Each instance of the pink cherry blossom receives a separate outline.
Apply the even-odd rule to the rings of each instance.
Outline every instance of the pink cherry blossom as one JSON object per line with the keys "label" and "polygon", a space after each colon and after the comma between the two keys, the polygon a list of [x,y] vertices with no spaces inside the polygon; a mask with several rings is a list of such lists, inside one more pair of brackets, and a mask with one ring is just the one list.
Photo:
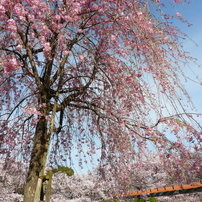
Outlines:
{"label": "pink cherry blossom", "polygon": [[44,50],[45,52],[49,52],[51,49],[50,44],[51,43],[48,42],[44,43],[43,47],[44,45]]}
{"label": "pink cherry blossom", "polygon": [[29,114],[36,114],[42,116],[40,115],[44,115],[42,113],[38,111],[35,107],[29,106],[30,107],[26,109],[22,109],[23,112]]}
{"label": "pink cherry blossom", "polygon": [[7,60],[4,60],[2,64],[4,69],[4,73],[8,74],[18,70],[20,67],[20,65],[19,61],[18,61],[14,58],[7,58]]}
{"label": "pink cherry blossom", "polygon": [[83,55],[80,55],[78,56],[79,60],[84,61],[84,59],[85,59]]}
{"label": "pink cherry blossom", "polygon": [[0,7],[0,13],[3,13],[1,14],[5,13],[5,9],[1,4]]}
{"label": "pink cherry blossom", "polygon": [[184,18],[183,17],[179,12],[176,12],[176,16],[180,18]]}
{"label": "pink cherry blossom", "polygon": [[7,19],[7,30],[12,31],[10,32],[15,32],[17,29],[15,22],[13,19],[9,19],[8,21]]}
{"label": "pink cherry blossom", "polygon": [[65,50],[64,52],[63,50],[64,55],[68,55],[70,52]]}
{"label": "pink cherry blossom", "polygon": [[14,8],[14,10],[18,16],[22,16],[25,15],[25,11],[23,5],[19,3],[17,3]]}

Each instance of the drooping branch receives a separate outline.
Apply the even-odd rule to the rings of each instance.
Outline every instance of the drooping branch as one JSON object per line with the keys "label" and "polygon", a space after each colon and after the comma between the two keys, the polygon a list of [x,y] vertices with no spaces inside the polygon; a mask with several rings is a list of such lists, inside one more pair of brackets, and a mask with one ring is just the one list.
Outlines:
{"label": "drooping branch", "polygon": [[28,98],[36,94],[36,93],[32,94],[31,94],[25,97],[21,100],[19,102],[16,106],[15,105],[7,118],[8,121],[12,115],[17,108],[19,108],[22,103]]}
{"label": "drooping branch", "polygon": [[70,103],[72,101],[77,97],[85,92],[86,92],[86,91],[92,83],[94,81],[96,73],[98,72],[98,64],[99,58],[97,54],[98,53],[96,53],[94,61],[94,65],[92,74],[90,78],[86,84],[84,85],[86,86],[81,87],[76,89],[77,92],[76,92],[72,94],[71,94],[65,98],[64,99],[61,104],[57,105],[57,111],[64,110]]}

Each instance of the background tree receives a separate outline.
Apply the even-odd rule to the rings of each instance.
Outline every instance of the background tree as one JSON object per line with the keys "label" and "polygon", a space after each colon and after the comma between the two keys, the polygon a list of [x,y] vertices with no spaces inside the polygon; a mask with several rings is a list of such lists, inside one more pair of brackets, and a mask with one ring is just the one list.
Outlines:
{"label": "background tree", "polygon": [[[186,37],[166,19],[172,16],[164,15],[159,8],[163,5],[158,1],[146,0],[141,1],[127,0],[102,1],[80,0],[73,1],[57,0],[46,1],[40,0],[10,1],[0,0],[0,33],[1,37],[0,46],[1,53],[0,60],[1,64],[0,91],[2,97],[1,102],[1,117],[0,122],[1,152],[5,158],[18,156],[19,159],[30,162],[24,194],[24,202],[38,202],[48,154],[49,152],[49,164],[54,166],[59,163],[72,160],[71,150],[76,146],[80,166],[87,155],[91,156],[99,149],[101,154],[100,163],[101,167],[107,165],[118,176],[123,177],[119,168],[138,161],[138,154],[142,154],[147,150],[148,142],[158,150],[161,162],[165,167],[172,161],[174,169],[180,178],[184,176],[176,165],[185,166],[183,161],[191,159],[190,152],[192,148],[197,151],[201,151],[201,127],[188,112],[188,108],[182,103],[181,97],[190,99],[186,91],[181,84],[180,75],[184,76],[180,65],[186,65],[191,58],[183,51],[179,37]],[[159,21],[150,11],[150,6],[155,7],[164,19]],[[168,131],[175,135],[175,141],[168,140]],[[177,12],[176,17],[183,20],[181,15]],[[124,176],[127,180],[127,171]],[[199,168],[193,167],[193,171]],[[197,166],[199,162],[195,162]]]}
{"label": "background tree", "polygon": [[[123,193],[117,189],[117,185],[116,178],[114,178],[112,173],[108,170],[108,174],[105,181],[99,177],[97,167],[93,171],[87,174],[76,174],[70,177],[66,173],[58,172],[53,175],[53,179],[51,201],[56,202],[99,202],[112,198],[114,198],[117,193]],[[137,186],[141,186],[141,189],[147,189],[154,188],[177,185],[181,185],[181,183],[173,180],[172,176],[163,170],[160,170],[161,167],[158,167],[158,171],[155,167],[161,162],[155,157],[154,161],[147,160],[143,168],[139,170],[139,167],[133,167],[134,171],[131,175],[134,183],[129,191],[133,190],[138,190]],[[4,202],[5,200],[11,202],[17,201],[20,202],[23,200],[23,187],[25,183],[26,171],[23,169],[27,166],[25,164],[21,165],[21,172],[10,172],[10,168],[3,168],[4,163],[1,159],[0,164],[0,187],[2,191],[0,193],[0,202]],[[200,202],[200,198],[202,197],[201,191],[196,193],[187,194],[165,197],[156,197],[159,201],[166,202],[177,201],[175,202],[187,201],[191,201]],[[13,161],[13,170],[18,168],[17,167],[20,162]],[[197,181],[196,176],[192,176],[193,181]],[[48,167],[44,170],[53,170]],[[128,201],[127,199],[121,200],[124,201]],[[19,184],[16,182],[22,182]],[[139,172],[139,175],[136,174]]]}

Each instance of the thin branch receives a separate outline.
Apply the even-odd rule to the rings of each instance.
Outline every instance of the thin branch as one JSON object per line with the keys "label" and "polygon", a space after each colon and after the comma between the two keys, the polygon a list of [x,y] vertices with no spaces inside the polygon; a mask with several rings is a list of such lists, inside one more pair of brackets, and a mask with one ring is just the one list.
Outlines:
{"label": "thin branch", "polygon": [[11,49],[3,48],[5,49],[0,49],[1,50],[2,50],[14,53],[14,54],[18,55],[18,56],[23,63],[23,67],[27,70],[30,75],[34,77],[34,75],[32,71],[29,70],[31,69],[29,69],[26,61],[24,60],[25,56],[26,56],[28,55],[24,55],[22,56],[21,54],[14,50],[9,50]]}
{"label": "thin branch", "polygon": [[26,41],[26,38],[23,33],[18,27],[17,30],[17,31],[20,37],[23,42],[24,45],[27,52],[27,54],[29,58],[33,73],[36,83],[39,89],[41,89],[42,86],[41,85],[40,78],[38,74],[36,66],[34,60],[31,48],[28,45]]}
{"label": "thin branch", "polygon": [[19,107],[22,102],[23,102],[29,97],[36,94],[37,93],[32,93],[34,94],[31,94],[23,98],[13,109],[9,114],[9,117],[8,115],[7,120],[9,120],[9,119],[15,110]]}
{"label": "thin branch", "polygon": [[96,52],[95,58],[94,62],[95,60],[95,62],[92,74],[89,80],[86,84],[85,86],[81,87],[80,91],[79,89],[78,92],[75,93],[70,95],[64,99],[64,101],[60,104],[60,108],[58,105],[59,108],[58,109],[60,112],[60,110],[64,110],[65,107],[69,105],[70,101],[75,100],[73,99],[85,92],[89,87],[92,83],[93,82],[98,69],[98,63],[99,57],[98,59],[98,55]]}

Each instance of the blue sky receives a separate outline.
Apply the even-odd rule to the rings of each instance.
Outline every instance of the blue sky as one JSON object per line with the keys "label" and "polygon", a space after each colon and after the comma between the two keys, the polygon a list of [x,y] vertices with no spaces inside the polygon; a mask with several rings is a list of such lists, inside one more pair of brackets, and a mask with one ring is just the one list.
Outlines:
{"label": "blue sky", "polygon": [[[176,20],[174,25],[178,26],[181,30],[182,31],[188,35],[193,41],[186,39],[184,41],[184,49],[189,52],[191,56],[198,59],[198,64],[202,66],[202,1],[198,0],[190,0],[190,4],[176,4],[176,8],[169,9],[169,13],[170,11],[173,15],[176,11],[177,12],[181,13],[184,19],[188,21],[188,22],[193,25],[189,27],[184,23],[177,21]],[[200,113],[201,111],[202,113],[202,86],[201,86],[196,83],[192,82],[187,82],[189,83],[185,83],[185,85],[189,93],[192,98],[194,104]],[[191,64],[190,66],[190,70],[186,70],[185,73],[189,75],[192,79],[196,81],[195,77],[198,76],[202,78],[202,69],[199,69],[196,64]],[[190,72],[193,71],[196,75],[196,76]]]}

